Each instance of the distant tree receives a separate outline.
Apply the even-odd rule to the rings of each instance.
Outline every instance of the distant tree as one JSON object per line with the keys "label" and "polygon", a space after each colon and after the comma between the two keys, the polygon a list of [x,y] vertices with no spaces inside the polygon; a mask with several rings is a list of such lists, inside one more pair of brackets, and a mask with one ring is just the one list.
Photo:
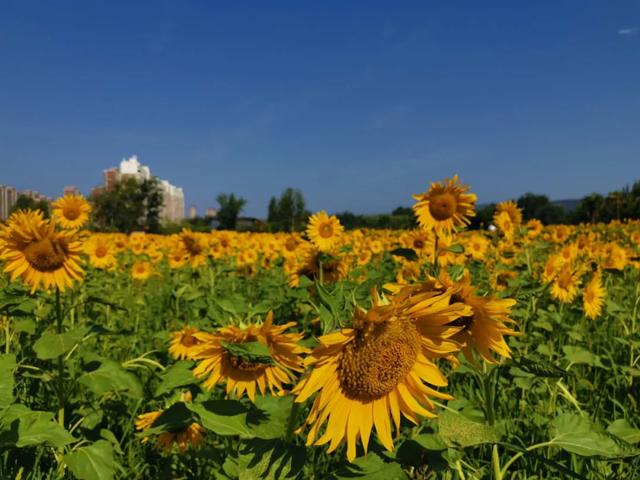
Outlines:
{"label": "distant tree", "polygon": [[267,220],[272,230],[277,231],[295,231],[303,229],[310,214],[305,207],[305,200],[299,189],[287,188],[282,193],[279,199],[272,197],[269,203]]}
{"label": "distant tree", "polygon": [[156,178],[140,181],[130,178],[115,185],[114,189],[100,194],[91,198],[94,208],[92,216],[94,228],[106,231],[130,232],[140,230],[155,233],[160,231],[159,213],[163,205],[163,201],[158,182]]}
{"label": "distant tree", "polygon": [[219,228],[223,230],[235,230],[236,228],[238,217],[246,204],[246,200],[241,197],[236,197],[233,193],[229,194],[219,194],[216,199],[219,205],[219,208],[217,216],[219,223]]}
{"label": "distant tree", "polygon": [[470,224],[470,229],[485,229],[492,224],[493,218],[496,208],[496,204],[489,204],[481,207],[476,210],[476,215],[470,219],[471,223]]}
{"label": "distant tree", "polygon": [[49,218],[50,214],[48,201],[44,200],[39,200],[37,201],[31,197],[26,195],[20,194],[17,199],[15,205],[11,208],[10,214],[18,210],[26,210],[24,209],[38,210],[42,211],[45,218]]}
{"label": "distant tree", "polygon": [[525,222],[534,218],[540,219],[540,213],[543,209],[547,208],[550,203],[549,198],[545,195],[541,195],[528,192],[518,198],[517,203],[518,207],[522,210],[523,219]]}
{"label": "distant tree", "polygon": [[561,205],[549,203],[539,208],[534,218],[538,219],[545,225],[558,224],[567,222],[567,215],[565,209]]}
{"label": "distant tree", "polygon": [[604,197],[597,193],[592,193],[582,199],[580,204],[574,214],[574,222],[579,223],[584,222],[595,223],[601,220],[604,206]]}

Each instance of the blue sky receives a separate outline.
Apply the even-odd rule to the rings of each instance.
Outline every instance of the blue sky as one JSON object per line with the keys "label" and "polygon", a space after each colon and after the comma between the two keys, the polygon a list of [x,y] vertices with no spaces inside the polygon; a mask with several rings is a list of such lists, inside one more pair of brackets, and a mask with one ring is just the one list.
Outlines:
{"label": "blue sky", "polygon": [[313,2],[115,1],[0,1],[0,182],[59,196],[64,185],[76,185],[86,192],[101,181],[102,170],[135,153],[157,175],[185,188],[187,205],[212,206],[217,192],[234,192],[248,199],[246,214],[264,216],[269,197],[290,186],[302,189],[310,209],[364,213],[387,212],[399,205],[411,205],[411,194],[423,191],[431,181],[459,173],[484,203],[515,197],[529,190],[557,199],[576,198],[593,191],[608,192],[640,177],[640,0],[615,0]]}

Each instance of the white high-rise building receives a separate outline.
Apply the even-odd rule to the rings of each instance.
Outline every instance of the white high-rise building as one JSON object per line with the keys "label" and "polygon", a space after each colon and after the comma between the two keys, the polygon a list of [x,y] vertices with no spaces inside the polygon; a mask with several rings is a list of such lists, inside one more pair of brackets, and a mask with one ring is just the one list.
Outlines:
{"label": "white high-rise building", "polygon": [[[128,158],[123,158],[119,166],[108,169],[104,171],[104,190],[108,191],[112,190],[116,183],[129,178],[133,178],[139,181],[148,180],[153,178],[149,167],[140,163],[136,154]],[[181,222],[184,218],[184,193],[182,187],[176,187],[166,180],[157,179],[163,198],[163,206],[160,212],[160,220],[164,222]]]}

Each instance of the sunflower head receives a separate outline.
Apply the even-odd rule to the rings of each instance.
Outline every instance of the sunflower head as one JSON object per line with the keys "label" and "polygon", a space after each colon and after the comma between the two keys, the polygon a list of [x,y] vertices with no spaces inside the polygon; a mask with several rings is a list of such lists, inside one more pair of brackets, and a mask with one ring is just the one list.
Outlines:
{"label": "sunflower head", "polygon": [[428,191],[413,197],[417,202],[413,207],[421,227],[431,230],[450,232],[457,227],[463,227],[469,224],[469,217],[475,216],[475,203],[477,198],[475,194],[467,193],[471,187],[459,183],[457,174],[451,179],[447,179],[443,182],[432,183]]}
{"label": "sunflower head", "polygon": [[344,229],[336,216],[329,216],[326,211],[321,211],[310,217],[306,231],[307,235],[315,247],[322,252],[329,252],[339,241]]}
{"label": "sunflower head", "polygon": [[82,227],[88,221],[91,210],[91,206],[82,195],[67,195],[60,198],[53,203],[53,216],[62,228],[76,230]]}
{"label": "sunflower head", "polygon": [[12,282],[20,277],[35,291],[42,284],[46,290],[54,286],[62,291],[67,287],[72,286],[73,280],[82,280],[83,272],[80,266],[81,243],[77,241],[73,231],[56,231],[54,223],[48,220],[43,220],[42,215],[29,211],[19,211],[12,215],[0,232],[0,237],[3,241],[3,249],[0,256],[6,261],[4,271],[11,274]]}

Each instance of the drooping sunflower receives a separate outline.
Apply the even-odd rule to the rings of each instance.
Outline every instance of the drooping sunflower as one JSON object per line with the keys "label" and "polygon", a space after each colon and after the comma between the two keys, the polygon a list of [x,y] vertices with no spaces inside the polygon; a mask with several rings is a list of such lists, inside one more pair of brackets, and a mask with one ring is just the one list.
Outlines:
{"label": "drooping sunflower", "polygon": [[572,265],[567,264],[559,271],[552,284],[550,293],[553,298],[563,303],[572,303],[578,295],[578,288],[580,284],[580,274],[574,269]]}
{"label": "drooping sunflower", "polygon": [[491,352],[495,352],[502,357],[511,358],[511,351],[504,338],[507,334],[512,336],[520,334],[507,326],[516,322],[509,317],[510,310],[517,302],[513,299],[502,299],[490,296],[478,296],[467,278],[460,285],[459,291],[454,295],[454,299],[462,302],[471,307],[472,311],[470,315],[461,317],[451,324],[464,327],[452,338],[463,345],[462,351],[467,359],[472,363],[473,359],[471,351],[475,350],[487,363],[497,363]]}
{"label": "drooping sunflower", "polygon": [[496,216],[504,212],[509,216],[512,223],[517,226],[522,223],[522,214],[521,210],[514,201],[510,200],[496,204]]}
{"label": "drooping sunflower", "polygon": [[586,317],[590,319],[595,319],[601,315],[604,304],[604,299],[606,295],[606,291],[602,283],[600,272],[596,272],[586,287],[583,296],[583,307]]}
{"label": "drooping sunflower", "polygon": [[308,237],[316,248],[322,252],[329,252],[339,241],[344,229],[336,216],[329,216],[326,211],[321,211],[310,217],[306,231]]}
{"label": "drooping sunflower", "polygon": [[424,228],[449,233],[456,227],[464,227],[470,223],[469,218],[475,216],[475,203],[477,199],[476,194],[468,193],[470,186],[459,183],[457,174],[451,179],[446,179],[442,182],[433,182],[427,192],[412,196],[417,202],[413,207],[419,223]]}
{"label": "drooping sunflower", "polygon": [[76,230],[80,228],[88,221],[91,210],[91,206],[82,195],[67,195],[58,199],[52,204],[53,208],[52,213],[55,220],[59,223],[62,228],[67,229]]}
{"label": "drooping sunflower", "polygon": [[200,333],[200,329],[193,327],[188,327],[188,326],[179,331],[171,333],[171,341],[168,351],[176,360],[189,359],[193,359],[193,355],[195,354],[198,347],[202,342],[197,338],[196,334]]}
{"label": "drooping sunflower", "polygon": [[[226,382],[226,395],[233,393],[239,398],[246,392],[251,401],[255,400],[256,390],[264,395],[268,389],[273,394],[284,391],[284,384],[292,384],[296,378],[292,372],[300,372],[303,368],[303,361],[300,355],[309,351],[297,343],[303,338],[303,333],[283,333],[297,323],[291,322],[282,325],[273,325],[273,315],[271,311],[262,325],[251,324],[245,328],[230,326],[219,328],[214,334],[201,332],[194,335],[201,344],[192,356],[198,363],[193,372],[196,377],[207,377],[203,384],[204,388],[211,389],[219,382]],[[257,342],[267,347],[271,359],[249,360],[243,357],[234,355],[226,344],[243,344]]]}
{"label": "drooping sunflower", "polygon": [[507,212],[496,213],[493,219],[494,224],[498,227],[499,231],[503,234],[505,238],[509,240],[513,238],[516,228],[516,224],[514,224],[510,216]]}
{"label": "drooping sunflower", "polygon": [[184,229],[178,236],[183,248],[187,255],[187,258],[192,268],[196,268],[205,263],[208,253],[208,246],[206,242],[206,238],[203,236],[186,229]]}
{"label": "drooping sunflower", "polygon": [[432,360],[435,356],[444,356],[458,350],[457,344],[449,340],[460,328],[444,326],[469,310],[461,304],[449,305],[450,294],[442,295],[437,292],[422,292],[406,293],[399,301],[384,304],[374,292],[373,307],[367,312],[358,308],[351,327],[319,337],[319,344],[305,360],[305,365],[312,370],[294,389],[297,402],[304,402],[317,392],[305,425],[311,426],[307,436],[307,445],[323,445],[329,443],[328,453],[333,451],[345,440],[347,444],[347,457],[351,462],[355,458],[358,439],[366,452],[372,429],[376,429],[378,439],[387,450],[393,450],[391,421],[399,431],[401,415],[417,425],[419,416],[434,417],[434,406],[429,398],[452,399],[434,388],[447,386],[447,380]]}
{"label": "drooping sunflower", "polygon": [[4,271],[11,274],[11,280],[15,281],[19,277],[30,287],[32,292],[36,291],[41,284],[46,290],[54,286],[63,292],[66,287],[71,287],[74,280],[83,280],[83,271],[81,267],[81,260],[82,244],[76,240],[74,231],[56,231],[54,223],[48,220],[43,220],[42,215],[31,211],[18,211],[11,216],[4,227],[0,231],[0,237],[3,241],[3,249],[0,256],[5,262]]}
{"label": "drooping sunflower", "polygon": [[[174,449],[177,446],[181,454],[185,453],[189,447],[196,449],[203,443],[205,430],[198,422],[193,422],[178,431],[164,432],[156,436],[146,436],[141,440],[144,442],[155,440],[155,448],[166,454],[170,454]],[[145,413],[138,416],[135,423],[137,430],[144,431],[150,429],[162,414],[166,410],[156,410],[156,411]],[[180,401],[191,404],[192,398],[191,392],[187,391],[181,394]]]}

